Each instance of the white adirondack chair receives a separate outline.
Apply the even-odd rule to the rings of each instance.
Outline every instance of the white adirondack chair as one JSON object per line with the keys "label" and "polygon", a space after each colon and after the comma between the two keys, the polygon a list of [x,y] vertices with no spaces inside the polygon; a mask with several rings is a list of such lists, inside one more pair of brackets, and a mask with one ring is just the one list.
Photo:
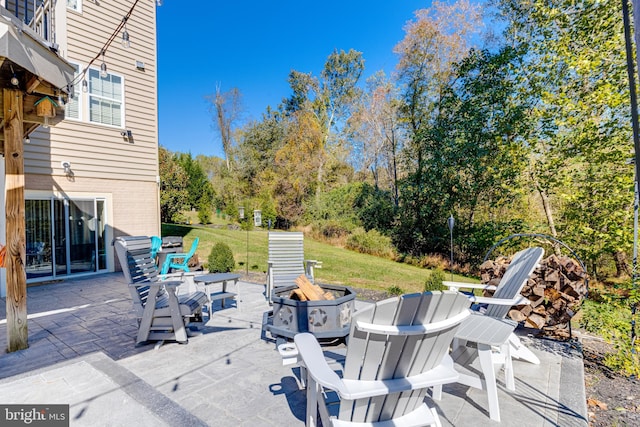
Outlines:
{"label": "white adirondack chair", "polygon": [[172,276],[181,280],[163,280],[166,276],[160,276],[154,260],[151,256],[151,238],[144,236],[116,237],[114,244],[125,277],[128,283],[133,302],[133,307],[139,323],[136,345],[148,341],[155,341],[174,340],[180,343],[188,343],[188,338],[186,326],[191,321],[202,322],[202,306],[208,303],[205,293],[199,291],[177,295],[176,290],[184,281],[179,275]]}
{"label": "white adirondack chair", "polygon": [[321,268],[321,262],[314,260],[304,260],[304,253],[303,242],[304,236],[302,232],[268,232],[268,250],[266,296],[268,301],[272,302],[272,292],[276,286],[289,286],[294,284],[295,279],[301,275],[306,275],[312,283],[314,280],[314,268]]}
{"label": "white adirondack chair", "polygon": [[[462,367],[458,382],[473,387],[487,391],[489,417],[496,421],[500,421],[500,416],[495,371],[500,367],[504,367],[505,383],[508,390],[515,390],[515,385],[512,362],[512,358],[519,358],[534,364],[540,364],[538,357],[521,343],[514,331],[518,323],[505,318],[509,310],[514,305],[526,304],[528,300],[519,294],[544,254],[543,248],[535,247],[523,250],[515,254],[505,273],[497,287],[454,282],[442,282],[453,290],[464,288],[496,289],[493,297],[483,297],[473,296],[469,299],[476,304],[487,304],[484,312],[473,311],[473,315],[463,321],[456,334],[453,344],[452,356],[457,367]],[[434,394],[441,394],[441,385],[434,388]],[[475,363],[479,359],[479,371],[474,368],[470,369]]]}
{"label": "white adirondack chair", "polygon": [[[544,253],[543,249],[539,247],[532,247],[516,253],[497,286],[444,281],[443,284],[451,290],[458,290],[462,288],[495,290],[494,296],[490,297],[471,296],[470,300],[477,305],[487,305],[481,311],[477,311],[473,314],[480,313],[498,319],[505,319],[511,307],[515,305],[527,304],[528,300],[520,295],[522,289],[542,258]],[[540,364],[539,358],[524,346],[513,332],[509,337],[511,357],[524,360],[534,364]],[[518,323],[512,321],[514,330]]]}
{"label": "white adirondack chair", "polygon": [[[294,338],[301,362],[306,367],[307,397],[306,426],[317,426],[317,415],[319,410],[322,426],[354,426],[363,427],[440,425],[439,418],[436,410],[427,406],[424,400],[429,387],[455,382],[459,378],[449,354],[449,347],[458,326],[469,314],[467,297],[457,292],[445,291],[420,294],[412,294],[381,301],[356,313],[353,318],[342,378],[330,368],[315,337],[308,333],[298,334]],[[339,396],[339,407],[328,407],[327,395],[335,393]]]}

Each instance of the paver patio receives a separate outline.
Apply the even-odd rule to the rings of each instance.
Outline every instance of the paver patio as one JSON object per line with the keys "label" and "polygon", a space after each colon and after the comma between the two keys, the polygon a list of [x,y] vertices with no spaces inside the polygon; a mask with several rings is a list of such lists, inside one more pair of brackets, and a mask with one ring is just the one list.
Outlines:
{"label": "paver patio", "polygon": [[[136,425],[217,426],[304,426],[305,393],[297,387],[298,368],[283,366],[273,340],[261,330],[263,314],[270,309],[264,297],[264,286],[240,281],[240,299],[223,309],[218,302],[201,335],[191,338],[187,345],[166,343],[158,348],[152,344],[135,348],[136,322],[131,312],[131,299],[121,273],[113,273],[28,288],[29,349],[6,354],[6,328],[4,299],[0,312],[0,403],[70,403],[71,426],[131,425],[133,419]],[[499,374],[499,394],[502,423],[493,422],[488,417],[486,395],[481,391],[458,385],[446,386],[442,401],[436,402],[444,426],[586,426],[586,406],[581,352],[571,344],[523,338],[541,360],[540,366],[515,361],[516,391],[508,393]]]}

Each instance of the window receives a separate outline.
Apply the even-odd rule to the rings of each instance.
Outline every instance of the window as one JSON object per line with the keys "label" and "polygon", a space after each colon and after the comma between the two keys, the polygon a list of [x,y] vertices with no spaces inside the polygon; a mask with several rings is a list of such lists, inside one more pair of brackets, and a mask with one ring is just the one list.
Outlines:
{"label": "window", "polygon": [[82,12],[82,0],[67,0],[67,8],[78,12]]}
{"label": "window", "polygon": [[119,127],[123,127],[122,88],[123,90],[122,77],[110,74],[105,77],[101,77],[99,70],[91,69],[88,72],[89,100],[89,121],[92,122]]}
{"label": "window", "polygon": [[76,64],[71,64],[75,67],[74,80],[78,82],[73,86],[73,98],[69,97],[68,102],[65,107],[65,118],[77,119],[81,119],[82,104],[81,81],[78,81],[77,78],[80,72],[80,66]]}

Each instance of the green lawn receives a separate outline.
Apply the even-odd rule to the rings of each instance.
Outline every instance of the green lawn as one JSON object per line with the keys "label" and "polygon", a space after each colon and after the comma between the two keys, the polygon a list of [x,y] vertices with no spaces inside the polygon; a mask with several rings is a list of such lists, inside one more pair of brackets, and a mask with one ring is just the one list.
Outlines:
{"label": "green lawn", "polygon": [[[306,259],[314,259],[322,262],[322,268],[315,271],[316,279],[321,282],[378,290],[385,290],[393,286],[399,287],[405,292],[419,292],[423,290],[424,283],[431,270],[421,268],[355,252],[310,239],[305,237],[304,247]],[[225,242],[232,249],[237,265],[237,272],[245,271],[248,265],[250,272],[266,272],[267,266],[268,238],[266,230],[257,229],[252,231],[232,230],[225,228],[212,228],[194,225],[184,225],[162,224],[162,236],[179,235],[184,237],[184,247],[188,249],[196,236],[201,239],[196,252],[202,262],[206,262],[207,257],[213,245],[217,242]],[[453,280],[471,282],[475,280],[455,275]],[[445,279],[451,280],[448,272]]]}

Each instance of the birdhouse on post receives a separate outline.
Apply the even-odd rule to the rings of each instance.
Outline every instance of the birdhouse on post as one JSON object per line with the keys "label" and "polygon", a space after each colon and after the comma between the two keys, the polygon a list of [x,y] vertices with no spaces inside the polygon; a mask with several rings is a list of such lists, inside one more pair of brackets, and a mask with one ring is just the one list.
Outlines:
{"label": "birdhouse on post", "polygon": [[39,100],[34,104],[36,108],[36,112],[37,116],[45,118],[43,125],[45,128],[49,127],[49,119],[56,116],[56,108],[59,105],[47,95]]}

